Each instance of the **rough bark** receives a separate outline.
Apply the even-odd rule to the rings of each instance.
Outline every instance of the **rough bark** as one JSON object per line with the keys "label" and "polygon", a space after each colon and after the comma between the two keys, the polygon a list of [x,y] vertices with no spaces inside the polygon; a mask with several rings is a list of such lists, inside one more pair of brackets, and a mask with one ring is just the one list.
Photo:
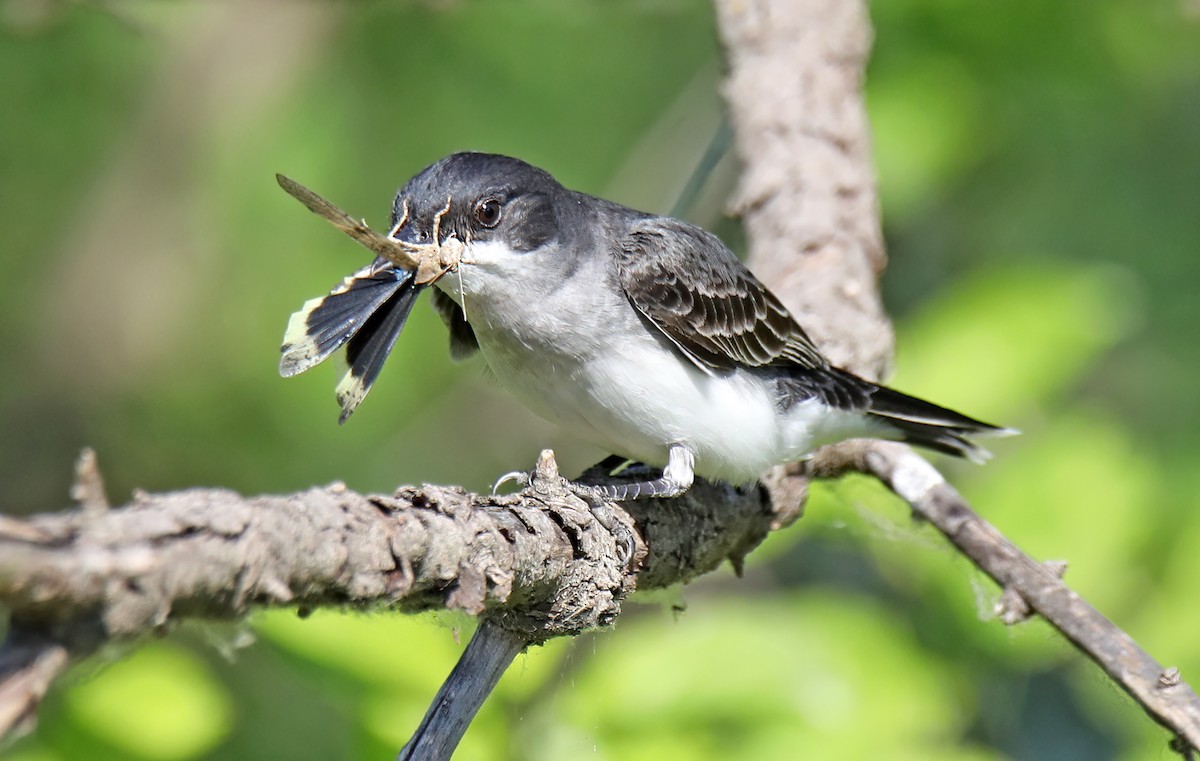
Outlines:
{"label": "rough bark", "polygon": [[869,126],[860,89],[871,43],[871,31],[864,4],[855,0],[718,0],[714,3],[729,66],[722,93],[728,103],[743,171],[732,209],[741,216],[748,237],[751,268],[780,296],[833,362],[868,378],[885,376],[892,355],[893,337],[876,284],[886,264],[870,146]]}
{"label": "rough bark", "polygon": [[[724,89],[744,170],[734,206],[745,221],[753,269],[776,291],[833,361],[868,378],[887,375],[894,337],[880,301],[877,280],[886,264],[861,85],[872,35],[865,4],[856,0],[715,0],[720,31],[730,65]],[[1055,570],[1030,558],[976,514],[934,468],[904,445],[876,442],[853,442],[824,450],[806,464],[774,469],[765,480],[779,504],[804,498],[808,476],[830,478],[852,470],[874,475],[909,503],[916,514],[929,521],[1005,591],[997,615],[1010,625],[1038,613],[1102,668],[1158,722],[1174,734],[1171,747],[1189,759],[1200,743],[1200,700],[1175,669],[1162,667],[1128,636],[1068,588]]]}
{"label": "rough bark", "polygon": [[634,535],[636,550],[626,566],[617,543],[622,532],[603,527],[587,504],[562,488],[556,472],[543,461],[532,486],[518,495],[479,496],[451,487],[403,487],[393,496],[359,494],[338,484],[289,495],[246,498],[227,490],[197,489],[159,495],[139,494],[131,504],[99,514],[75,510],[0,523],[0,596],[16,629],[42,632],[80,652],[106,641],[164,630],[187,618],[232,619],[261,606],[381,606],[409,613],[445,607],[491,616],[534,642],[606,625],[619,610],[619,602],[636,586],[651,588],[681,583],[755,547],[776,521],[762,490],[702,484],[671,504],[635,503],[611,514]]}
{"label": "rough bark", "polygon": [[[138,494],[129,505],[107,510],[91,489],[75,489],[93,500],[84,508],[22,519],[0,519],[0,601],[10,614],[10,635],[0,652],[0,737],[15,727],[28,728],[50,683],[72,659],[84,658],[104,643],[165,631],[187,619],[236,619],[261,606],[374,608],[413,612],[437,608],[465,610],[520,638],[523,646],[604,626],[618,614],[621,601],[637,587],[654,588],[683,583],[731,559],[736,564],[780,522],[763,490],[697,483],[686,495],[673,501],[591,506],[563,488],[551,455],[543,453],[529,488],[517,495],[479,496],[454,487],[404,487],[394,495],[361,495],[338,484],[294,494],[244,497],[228,490],[196,489],[166,494]],[[632,538],[633,554],[627,557],[624,538]],[[499,658],[507,649],[488,650]]]}

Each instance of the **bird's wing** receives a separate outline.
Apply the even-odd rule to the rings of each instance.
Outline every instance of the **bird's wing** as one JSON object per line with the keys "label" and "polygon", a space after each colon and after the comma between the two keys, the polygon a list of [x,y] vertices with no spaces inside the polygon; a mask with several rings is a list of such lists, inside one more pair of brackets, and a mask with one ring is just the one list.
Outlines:
{"label": "bird's wing", "polygon": [[829,363],[778,299],[716,237],[695,226],[669,218],[649,218],[638,222],[623,241],[616,257],[619,281],[631,303],[647,320],[666,335],[685,355],[707,372],[723,372],[737,367],[791,364],[816,369],[829,368]]}
{"label": "bird's wing", "polygon": [[423,287],[415,283],[415,273],[397,268],[386,259],[381,257],[345,279],[327,295],[308,301],[289,320],[281,352],[280,373],[286,377],[302,372],[322,362],[340,347],[345,346],[347,368],[336,389],[337,399],[343,410],[338,422],[344,422],[361,402],[376,380],[384,362],[396,342]]}

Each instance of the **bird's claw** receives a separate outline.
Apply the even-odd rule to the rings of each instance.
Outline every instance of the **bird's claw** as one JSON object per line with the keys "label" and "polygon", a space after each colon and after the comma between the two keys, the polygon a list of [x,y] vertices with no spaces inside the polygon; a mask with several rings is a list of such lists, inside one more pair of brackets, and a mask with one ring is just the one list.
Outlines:
{"label": "bird's claw", "polygon": [[516,482],[523,488],[533,487],[538,490],[545,486],[555,485],[583,499],[592,515],[602,528],[612,535],[616,545],[617,557],[621,567],[628,570],[632,568],[637,546],[633,531],[617,517],[612,504],[615,496],[618,500],[626,495],[611,495],[608,490],[614,487],[601,487],[560,478],[552,451],[543,450],[533,471],[512,471],[501,476],[492,487],[492,495],[496,494],[500,487],[509,482]]}
{"label": "bird's claw", "polygon": [[522,488],[528,487],[531,482],[531,476],[529,472],[525,471],[511,471],[500,476],[491,488],[491,494],[496,495],[501,487],[510,482],[515,482]]}
{"label": "bird's claw", "polygon": [[617,557],[622,569],[631,570],[636,550],[636,541],[633,533],[628,526],[617,518],[611,503],[604,501],[594,501],[585,497],[591,513],[600,525],[605,530],[613,537],[617,550]]}

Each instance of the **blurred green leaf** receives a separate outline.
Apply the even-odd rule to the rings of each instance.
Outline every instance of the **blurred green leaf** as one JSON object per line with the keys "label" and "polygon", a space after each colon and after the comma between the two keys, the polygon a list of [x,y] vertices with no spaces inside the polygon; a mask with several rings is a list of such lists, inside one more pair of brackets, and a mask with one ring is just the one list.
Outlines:
{"label": "blurred green leaf", "polygon": [[5,757],[6,761],[60,761],[62,757],[45,748],[34,746],[28,746],[17,751],[6,754]]}
{"label": "blurred green leaf", "polygon": [[103,740],[138,758],[169,761],[197,758],[211,751],[230,731],[233,720],[233,702],[225,689],[202,662],[187,651],[165,643],[144,644],[130,656],[108,666],[94,678],[71,688],[67,695],[68,708],[82,726]]}
{"label": "blurred green leaf", "polygon": [[1152,532],[1158,494],[1156,483],[1162,474],[1140,453],[1124,428],[1110,419],[1066,408],[1060,410],[1053,424],[1010,453],[974,482],[972,491],[977,509],[1017,541],[1024,550],[1036,559],[1069,561],[1066,582],[1093,605],[1110,612],[1126,610],[1145,592],[1139,574],[1113,574],[1113,567],[1135,568]]}
{"label": "blurred green leaf", "polygon": [[898,342],[897,376],[893,385],[975,416],[1007,423],[1015,414],[1054,399],[1081,380],[1088,366],[1132,329],[1136,315],[1126,274],[1109,267],[1057,267],[1048,263],[1040,266],[1003,267],[994,265],[976,271],[939,298],[927,301],[918,313],[903,323]]}
{"label": "blurred green leaf", "polygon": [[403,687],[419,691],[431,684],[437,685],[448,672],[447,663],[452,665],[474,626],[474,621],[467,616],[439,616],[454,623],[434,623],[434,616],[410,616],[380,612],[356,612],[340,613],[322,609],[302,619],[289,610],[265,611],[255,618],[255,629],[274,644],[300,657],[350,678],[376,686]]}
{"label": "blurred green leaf", "polygon": [[[762,600],[706,599],[703,605],[693,605],[677,624],[646,620],[620,626],[615,634],[598,641],[598,653],[545,708],[556,716],[554,735],[537,757],[559,758],[594,752],[601,758],[716,759],[735,755],[756,758],[795,758],[796,748],[805,748],[805,758],[938,757],[941,750],[956,747],[970,714],[944,668],[921,651],[900,622],[866,600],[811,591],[801,596]],[[854,731],[864,716],[871,716],[872,732]]]}
{"label": "blurred green leaf", "polygon": [[1163,472],[1161,478],[1172,486],[1175,493],[1183,495],[1179,502],[1154,506],[1167,514],[1164,529],[1147,549],[1144,562],[1150,566],[1132,577],[1141,589],[1141,608],[1128,627],[1136,638],[1166,665],[1178,666],[1184,678],[1195,685],[1195,675],[1200,673],[1200,650],[1196,635],[1200,630],[1200,609],[1192,603],[1196,598],[1196,584],[1200,576],[1200,495],[1200,472],[1173,468]]}
{"label": "blurred green leaf", "polygon": [[939,188],[952,184],[977,161],[986,148],[982,142],[979,86],[956,60],[932,53],[912,62],[907,67],[874,72],[868,94],[868,105],[874,128],[872,133],[882,204],[891,214],[909,214]]}

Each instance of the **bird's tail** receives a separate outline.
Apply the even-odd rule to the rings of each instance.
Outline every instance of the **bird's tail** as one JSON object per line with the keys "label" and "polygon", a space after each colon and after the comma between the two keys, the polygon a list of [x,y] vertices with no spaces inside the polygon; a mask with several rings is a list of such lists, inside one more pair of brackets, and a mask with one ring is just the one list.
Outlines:
{"label": "bird's tail", "polygon": [[966,458],[978,463],[985,462],[992,454],[969,439],[973,436],[983,435],[1002,436],[1019,433],[1015,429],[999,427],[905,394],[883,386],[875,386],[870,395],[869,416],[887,424],[897,432],[897,438],[907,443]]}

